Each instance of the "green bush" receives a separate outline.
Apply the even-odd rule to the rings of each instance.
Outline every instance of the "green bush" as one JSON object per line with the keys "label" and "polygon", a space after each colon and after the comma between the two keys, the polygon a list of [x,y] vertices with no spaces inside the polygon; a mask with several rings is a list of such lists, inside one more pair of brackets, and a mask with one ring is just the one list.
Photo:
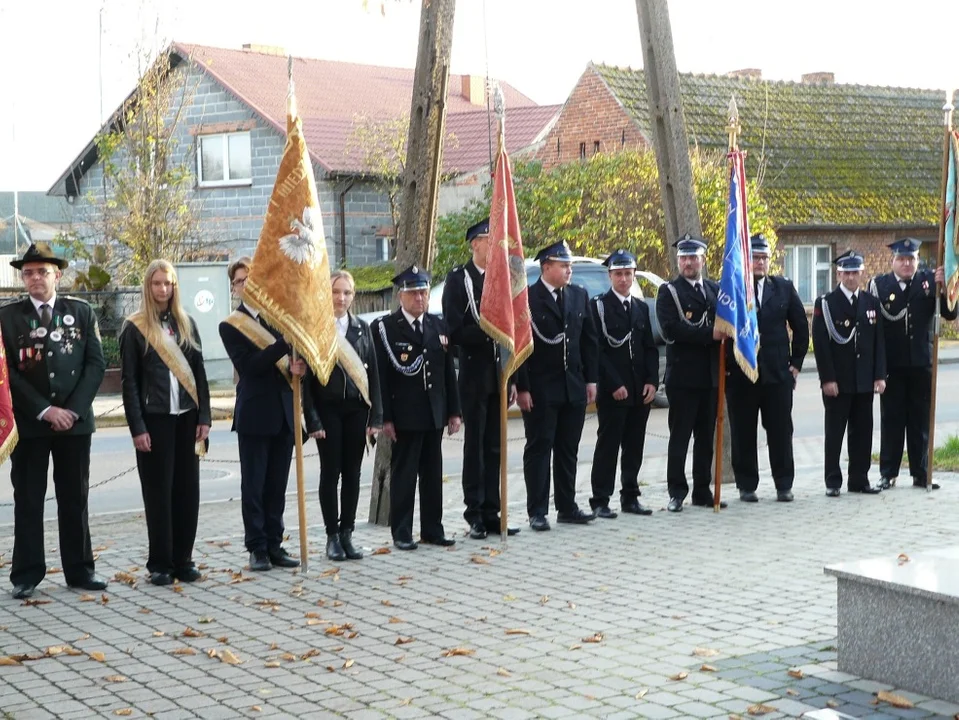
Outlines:
{"label": "green bush", "polygon": [[103,336],[101,341],[103,352],[106,362],[107,368],[116,368],[120,367],[120,350],[118,338],[110,336]]}
{"label": "green bush", "polygon": [[345,268],[353,275],[355,282],[355,288],[357,292],[367,292],[383,290],[392,286],[392,279],[396,274],[395,266],[389,262],[375,265],[351,267]]}

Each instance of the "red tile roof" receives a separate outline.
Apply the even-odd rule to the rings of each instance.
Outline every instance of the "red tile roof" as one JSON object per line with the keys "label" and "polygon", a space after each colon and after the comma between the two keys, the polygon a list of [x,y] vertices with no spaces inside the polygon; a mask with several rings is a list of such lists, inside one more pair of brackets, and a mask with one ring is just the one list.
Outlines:
{"label": "red tile roof", "polygon": [[[346,151],[347,140],[352,132],[355,117],[386,118],[407,114],[410,108],[414,70],[391,68],[307,58],[294,58],[293,69],[298,110],[302,119],[308,146],[315,160],[328,171],[354,173],[363,171],[361,157]],[[285,133],[287,78],[287,59],[284,55],[252,50],[239,50],[175,43],[173,50],[188,58],[281,132]],[[473,171],[489,161],[487,106],[471,103],[461,92],[465,76],[450,75],[447,103],[447,134],[455,135],[456,142],[448,142],[444,154],[444,173]],[[512,152],[528,146],[538,139],[558,113],[560,106],[540,106],[508,84],[500,83],[507,106],[507,150]]]}

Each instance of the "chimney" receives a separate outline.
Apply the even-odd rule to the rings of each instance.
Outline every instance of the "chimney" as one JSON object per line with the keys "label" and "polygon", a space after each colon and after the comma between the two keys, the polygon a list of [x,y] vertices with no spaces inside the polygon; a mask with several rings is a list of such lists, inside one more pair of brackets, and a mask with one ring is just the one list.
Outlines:
{"label": "chimney", "polygon": [[485,81],[483,77],[470,75],[461,75],[461,94],[470,104],[481,106],[485,106],[486,101],[485,88]]}
{"label": "chimney", "polygon": [[286,56],[287,54],[285,48],[278,46],[266,45],[251,43],[244,43],[241,48],[245,51],[261,54],[269,55]]}
{"label": "chimney", "polygon": [[804,84],[835,84],[835,74],[832,72],[815,72],[801,75],[801,82]]}
{"label": "chimney", "polygon": [[727,72],[725,76],[732,78],[736,78],[758,80],[762,80],[762,71],[758,68],[744,68]]}

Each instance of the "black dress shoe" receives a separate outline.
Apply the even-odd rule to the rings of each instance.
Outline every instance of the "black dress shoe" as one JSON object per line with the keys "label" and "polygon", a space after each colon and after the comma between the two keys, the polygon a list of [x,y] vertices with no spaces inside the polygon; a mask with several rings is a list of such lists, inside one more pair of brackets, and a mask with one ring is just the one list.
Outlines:
{"label": "black dress shoe", "polygon": [[291,568],[299,567],[300,563],[299,560],[295,559],[282,547],[268,549],[268,555],[270,562],[274,567]]}
{"label": "black dress shoe", "polygon": [[881,488],[877,486],[874,487],[868,484],[855,488],[850,487],[847,491],[851,492],[865,494],[878,494],[882,492]]}
{"label": "black dress shoe", "polygon": [[191,583],[201,579],[202,575],[193,564],[176,569],[173,574],[174,577],[182,582]]}
{"label": "black dress shoe", "polygon": [[326,555],[329,560],[334,561],[345,561],[347,557],[343,548],[338,534],[328,535],[326,547]]}
{"label": "black dress shoe", "polygon": [[472,539],[479,540],[487,538],[488,533],[486,527],[480,523],[474,523],[470,525],[469,536]]}
{"label": "black dress shoe", "polygon": [[878,484],[879,488],[883,490],[887,490],[895,485],[895,478],[891,478],[882,476]]}
{"label": "black dress shoe", "polygon": [[266,550],[255,550],[250,553],[249,565],[251,571],[268,571],[272,569],[272,565],[269,554]]}
{"label": "black dress shoe", "polygon": [[455,540],[444,536],[442,536],[435,538],[421,538],[421,542],[424,544],[433,545],[443,547],[450,547],[455,545]]}
{"label": "black dress shoe", "polygon": [[539,515],[529,517],[529,523],[532,530],[541,532],[550,530],[551,528],[549,521],[545,516]]}
{"label": "black dress shoe", "polygon": [[592,521],[596,517],[593,513],[584,511],[580,508],[576,508],[574,511],[567,513],[557,513],[557,522],[567,524],[586,524]]}
{"label": "black dress shoe", "polygon": [[347,559],[352,560],[358,560],[363,558],[364,554],[353,545],[352,540],[352,530],[344,530],[339,533],[340,542]]}
{"label": "black dress shoe", "polygon": [[90,575],[75,582],[67,582],[68,586],[72,588],[81,589],[91,591],[100,591],[106,589],[107,585],[107,581],[98,575],[91,573]]}
{"label": "black dress shoe", "polygon": [[755,491],[740,491],[740,500],[744,502],[751,503],[758,503],[759,499]]}
{"label": "black dress shoe", "polygon": [[173,584],[173,578],[170,573],[160,572],[151,572],[149,578],[150,583],[157,586],[165,586]]}
{"label": "black dress shoe", "polygon": [[825,493],[827,497],[839,497],[841,493],[840,488],[827,488]]}
{"label": "black dress shoe", "polygon": [[13,599],[27,599],[33,596],[36,586],[31,584],[15,584],[11,593]]}
{"label": "black dress shoe", "polygon": [[627,514],[648,515],[653,515],[653,510],[644,506],[637,500],[629,501],[621,504],[621,508],[622,512]]}
{"label": "black dress shoe", "polygon": [[794,500],[794,496],[791,490],[785,490],[781,491],[777,491],[777,502],[791,502]]}
{"label": "black dress shoe", "polygon": [[595,517],[606,519],[614,519],[618,517],[618,514],[610,509],[607,504],[594,509]]}
{"label": "black dress shoe", "polygon": [[[709,498],[697,499],[692,500],[691,505],[699,507],[715,507],[715,499],[712,497]],[[726,501],[721,500],[719,506],[722,510],[723,509],[727,508],[728,504]]]}
{"label": "black dress shoe", "polygon": [[409,540],[394,540],[394,545],[397,549],[407,551],[417,550],[418,545],[415,541]]}
{"label": "black dress shoe", "polygon": [[[927,487],[927,483],[925,478],[913,477],[913,486],[925,489]],[[940,484],[933,482],[932,485],[932,490],[940,489]]]}
{"label": "black dress shoe", "polygon": [[[488,534],[493,535],[500,535],[500,520],[498,519],[493,522],[489,522],[484,525]],[[520,528],[516,526],[507,525],[507,535],[512,536],[516,535],[520,532]]]}
{"label": "black dress shoe", "polygon": [[677,513],[683,511],[683,501],[677,498],[673,498],[671,497],[667,505],[667,511]]}

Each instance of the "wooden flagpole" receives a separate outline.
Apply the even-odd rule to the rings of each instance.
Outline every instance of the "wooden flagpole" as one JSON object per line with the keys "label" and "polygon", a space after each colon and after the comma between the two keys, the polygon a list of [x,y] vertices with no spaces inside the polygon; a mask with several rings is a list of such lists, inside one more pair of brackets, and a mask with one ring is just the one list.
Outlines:
{"label": "wooden flagpole", "polygon": [[[294,431],[295,447],[295,458],[297,489],[301,573],[308,572],[307,528],[304,461],[303,450],[301,377],[291,373],[292,378]],[[298,353],[294,349],[291,356],[294,362],[298,359]]]}
{"label": "wooden flagpole", "polygon": [[[498,362],[500,381],[500,536],[502,544],[506,545],[508,534],[508,489],[507,466],[508,458],[507,445],[508,411],[509,400],[508,396],[509,378],[506,373],[506,365],[503,361],[502,352]],[[505,143],[505,109],[501,92],[497,86],[494,103],[498,117],[498,149],[497,158],[504,151]],[[489,253],[493,249],[490,242]],[[495,165],[491,172],[495,172]]]}
{"label": "wooden flagpole", "polygon": [[[932,357],[930,407],[929,405],[926,492],[933,490],[933,465],[935,442],[935,425],[941,319],[940,307],[943,285],[937,281]],[[950,88],[946,93],[945,103],[943,107],[944,123],[943,157],[941,191],[941,199],[942,217],[940,217],[936,268],[942,267],[944,263],[946,217],[945,212],[947,197],[947,186],[949,166],[950,143],[952,139],[952,116],[953,112],[952,97],[953,92]]]}

